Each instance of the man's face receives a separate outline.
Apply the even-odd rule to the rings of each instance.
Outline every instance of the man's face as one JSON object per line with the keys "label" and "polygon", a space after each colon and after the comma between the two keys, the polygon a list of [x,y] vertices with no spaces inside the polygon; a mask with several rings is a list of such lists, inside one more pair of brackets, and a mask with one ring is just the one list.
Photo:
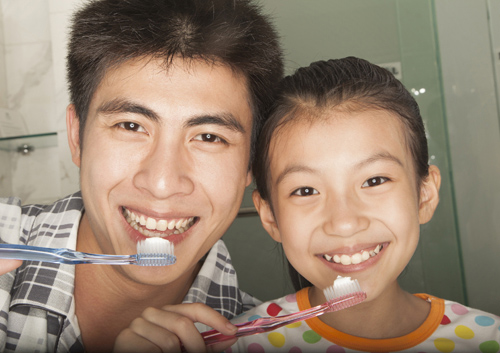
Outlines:
{"label": "man's face", "polygon": [[201,61],[187,63],[176,58],[166,71],[154,60],[144,59],[124,63],[106,74],[91,101],[81,151],[77,139],[78,125],[75,117],[68,114],[70,141],[74,161],[80,168],[81,186],[85,207],[84,222],[88,222],[91,231],[79,231],[79,243],[94,244],[94,248],[84,250],[108,254],[135,254],[137,242],[149,236],[160,236],[174,242],[177,262],[174,266],[155,268],[141,268],[137,266],[124,266],[121,270],[136,281],[161,284],[169,283],[189,271],[222,235],[236,216],[246,187],[252,180],[248,170],[252,121],[252,113],[245,79],[223,65],[211,65]]}

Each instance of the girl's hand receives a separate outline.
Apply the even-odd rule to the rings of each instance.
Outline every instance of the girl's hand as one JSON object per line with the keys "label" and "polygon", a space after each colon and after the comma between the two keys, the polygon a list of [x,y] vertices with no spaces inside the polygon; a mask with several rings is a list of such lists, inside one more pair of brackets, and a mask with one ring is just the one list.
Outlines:
{"label": "girl's hand", "polygon": [[181,352],[181,342],[187,352],[220,352],[235,343],[237,338],[206,347],[203,340],[193,322],[199,322],[211,327],[226,335],[234,335],[238,329],[227,320],[227,319],[213,309],[200,303],[165,306],[161,309],[151,308],[145,309],[141,316],[132,321],[129,327],[121,332],[115,341],[114,352]]}

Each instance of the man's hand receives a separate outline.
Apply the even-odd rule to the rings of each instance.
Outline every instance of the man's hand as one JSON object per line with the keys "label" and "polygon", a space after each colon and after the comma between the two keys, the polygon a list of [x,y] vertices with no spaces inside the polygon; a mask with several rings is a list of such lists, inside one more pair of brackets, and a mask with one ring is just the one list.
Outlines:
{"label": "man's hand", "polygon": [[17,268],[22,265],[22,260],[2,259],[0,259],[0,275],[6,274],[7,273]]}
{"label": "man's hand", "polygon": [[224,317],[213,309],[200,303],[165,306],[161,309],[151,308],[145,309],[141,316],[132,321],[129,327],[121,332],[115,341],[114,352],[181,352],[181,342],[187,352],[218,352],[222,351],[236,342],[237,338],[206,347],[201,336],[193,322],[199,322],[209,326],[228,336],[233,335],[237,332],[237,328]]}

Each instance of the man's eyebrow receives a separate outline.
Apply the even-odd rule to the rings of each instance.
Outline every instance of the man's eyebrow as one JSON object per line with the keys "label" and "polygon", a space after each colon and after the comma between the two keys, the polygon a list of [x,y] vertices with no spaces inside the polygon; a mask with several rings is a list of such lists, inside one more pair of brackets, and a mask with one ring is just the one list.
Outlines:
{"label": "man's eyebrow", "polygon": [[245,129],[242,125],[236,118],[233,114],[227,113],[221,113],[223,114],[211,115],[203,115],[194,117],[189,119],[184,125],[184,127],[191,127],[201,125],[217,125],[222,126],[227,128],[241,133],[245,133]]}
{"label": "man's eyebrow", "polygon": [[129,113],[138,114],[146,117],[153,121],[157,122],[161,120],[158,115],[152,110],[140,104],[123,99],[117,98],[110,101],[104,103],[97,108],[97,113],[111,114],[116,113]]}

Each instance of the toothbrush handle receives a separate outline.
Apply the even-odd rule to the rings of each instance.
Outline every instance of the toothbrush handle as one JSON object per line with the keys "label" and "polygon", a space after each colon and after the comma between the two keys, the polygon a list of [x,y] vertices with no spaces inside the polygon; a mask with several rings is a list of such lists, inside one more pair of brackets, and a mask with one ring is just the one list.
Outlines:
{"label": "toothbrush handle", "polygon": [[110,265],[115,264],[132,264],[137,262],[137,259],[135,255],[114,255],[92,254],[80,252],[68,249],[53,248],[49,248],[16,244],[0,244],[0,258],[51,262],[67,264],[83,264],[87,263],[100,264],[106,264]]}
{"label": "toothbrush handle", "polygon": [[323,314],[328,308],[327,303],[319,306],[296,313],[277,317],[267,317],[259,318],[255,320],[235,325],[238,329],[237,333],[233,336],[226,336],[215,330],[203,332],[202,335],[207,346],[236,337],[240,337],[272,331],[278,328],[295,322],[304,320]]}
{"label": "toothbrush handle", "polygon": [[259,318],[255,320],[236,325],[238,329],[237,333],[233,336],[225,336],[215,330],[206,331],[202,333],[206,346],[237,337],[247,336],[264,332],[268,332],[287,325],[300,321],[306,320],[323,314],[327,312],[337,311],[351,306],[357,304],[366,299],[366,293],[362,292],[356,292],[351,294],[342,296],[315,307],[310,308],[299,312],[281,316]]}

